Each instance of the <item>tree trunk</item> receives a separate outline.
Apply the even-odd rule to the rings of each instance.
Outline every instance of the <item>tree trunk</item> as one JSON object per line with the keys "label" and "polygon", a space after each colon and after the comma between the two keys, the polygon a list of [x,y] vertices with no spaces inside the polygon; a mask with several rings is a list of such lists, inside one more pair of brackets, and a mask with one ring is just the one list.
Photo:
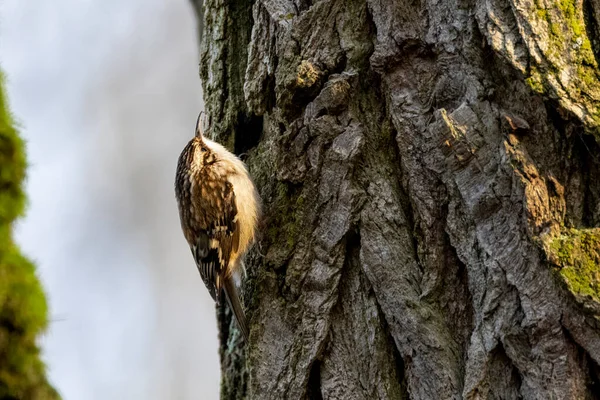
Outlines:
{"label": "tree trunk", "polygon": [[221,310],[222,399],[600,399],[600,90],[598,61],[600,56],[600,0],[387,1],[383,0],[205,0],[200,70],[213,136],[244,156],[262,194],[265,212],[259,243],[248,258],[244,294],[251,327],[250,341],[243,347],[225,308]]}

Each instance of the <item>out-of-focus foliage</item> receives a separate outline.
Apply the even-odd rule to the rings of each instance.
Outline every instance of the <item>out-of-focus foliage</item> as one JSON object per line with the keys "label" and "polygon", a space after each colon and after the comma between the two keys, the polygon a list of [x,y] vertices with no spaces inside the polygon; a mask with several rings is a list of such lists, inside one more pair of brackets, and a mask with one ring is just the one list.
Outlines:
{"label": "out-of-focus foliage", "polygon": [[0,399],[34,399],[38,400],[59,399],[58,393],[49,385],[45,375],[45,367],[40,358],[40,352],[35,339],[47,326],[47,303],[33,264],[21,254],[12,237],[12,223],[23,213],[26,200],[22,186],[25,175],[26,165],[25,149],[11,116],[4,90],[4,77],[0,71]]}

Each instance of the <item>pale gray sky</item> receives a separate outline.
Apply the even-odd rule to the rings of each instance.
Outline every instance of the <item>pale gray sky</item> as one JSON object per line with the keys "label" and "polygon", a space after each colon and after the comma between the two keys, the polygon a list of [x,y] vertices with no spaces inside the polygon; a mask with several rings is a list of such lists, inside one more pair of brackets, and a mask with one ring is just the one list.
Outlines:
{"label": "pale gray sky", "polygon": [[18,224],[17,238],[26,253],[36,262],[50,302],[52,324],[42,343],[50,379],[66,400],[111,399],[218,399],[219,371],[214,306],[199,277],[181,233],[173,193],[174,170],[179,152],[193,133],[195,119],[201,107],[201,99],[194,14],[187,0],[28,0],[3,0],[0,4],[0,62],[8,77],[7,87],[13,111],[22,126],[22,133],[28,144],[29,167],[27,186],[30,201],[26,218]]}

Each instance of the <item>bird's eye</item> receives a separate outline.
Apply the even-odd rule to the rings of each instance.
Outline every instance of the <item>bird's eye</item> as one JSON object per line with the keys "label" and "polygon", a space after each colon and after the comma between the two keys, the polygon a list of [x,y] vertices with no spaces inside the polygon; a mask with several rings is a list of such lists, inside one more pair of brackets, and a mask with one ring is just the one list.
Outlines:
{"label": "bird's eye", "polygon": [[201,151],[204,152],[208,151],[207,150],[207,148],[205,147],[201,147]]}

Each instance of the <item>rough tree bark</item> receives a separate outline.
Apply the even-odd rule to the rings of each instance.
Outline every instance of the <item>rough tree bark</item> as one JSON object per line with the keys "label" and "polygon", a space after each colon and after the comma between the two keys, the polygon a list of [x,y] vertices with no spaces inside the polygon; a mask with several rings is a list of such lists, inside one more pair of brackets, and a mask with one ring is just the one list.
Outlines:
{"label": "rough tree bark", "polygon": [[244,291],[251,328],[250,342],[243,348],[225,309],[221,311],[222,399],[600,399],[600,89],[600,0],[408,0],[205,0],[200,70],[213,135],[245,157],[266,204],[260,245],[247,259],[248,275]]}

